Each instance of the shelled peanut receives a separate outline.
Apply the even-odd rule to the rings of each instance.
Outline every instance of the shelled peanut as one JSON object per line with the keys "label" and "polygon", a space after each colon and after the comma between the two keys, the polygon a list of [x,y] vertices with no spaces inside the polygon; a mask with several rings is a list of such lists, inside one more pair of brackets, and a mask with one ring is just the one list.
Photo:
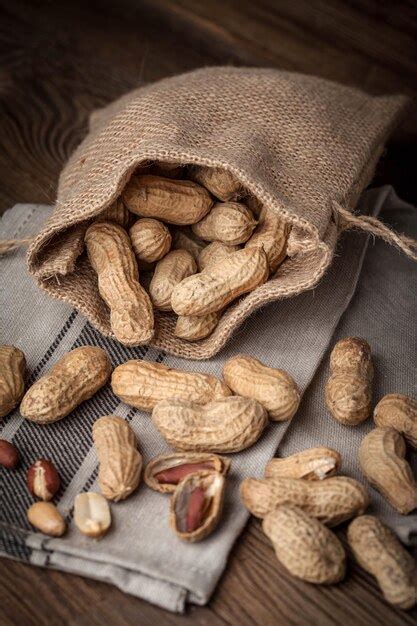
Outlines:
{"label": "shelled peanut", "polygon": [[29,523],[44,534],[54,537],[60,537],[66,532],[66,524],[63,517],[55,505],[50,502],[40,501],[30,506],[27,512],[27,516]]}
{"label": "shelled peanut", "polygon": [[30,493],[36,497],[44,501],[50,501],[58,491],[60,487],[60,477],[53,463],[48,459],[39,459],[34,463],[32,464],[27,473],[27,483]]}
{"label": "shelled peanut", "polygon": [[19,453],[16,447],[10,442],[4,439],[0,439],[0,467],[13,470],[18,466],[19,462]]}
{"label": "shelled peanut", "polygon": [[88,537],[98,539],[104,536],[110,528],[111,524],[111,512],[107,500],[100,494],[93,492],[84,492],[77,495],[74,501],[74,522],[80,532]]}

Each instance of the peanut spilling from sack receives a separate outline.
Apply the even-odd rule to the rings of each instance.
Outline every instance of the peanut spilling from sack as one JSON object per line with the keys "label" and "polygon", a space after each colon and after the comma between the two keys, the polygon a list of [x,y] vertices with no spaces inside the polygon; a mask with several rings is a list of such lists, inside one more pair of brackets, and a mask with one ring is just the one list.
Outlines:
{"label": "peanut spilling from sack", "polygon": [[350,426],[357,425],[369,417],[371,411],[373,368],[370,347],[365,340],[354,337],[349,337],[339,341],[333,349],[330,359],[330,377],[327,382],[325,394],[327,407],[334,418],[343,424]]}
{"label": "peanut spilling from sack", "polygon": [[230,389],[222,382],[214,376],[207,374],[193,373],[172,369],[162,364],[136,360],[130,360],[115,368],[111,379],[112,391],[125,403],[145,411],[152,411],[158,402],[172,398],[188,401],[199,404],[205,404],[213,400],[227,397],[231,395]]}
{"label": "peanut spilling from sack", "polygon": [[244,191],[241,185],[231,173],[219,167],[209,167],[202,166],[193,168],[191,175],[194,180],[202,185],[219,200],[225,201],[237,200],[240,196],[244,195]]}
{"label": "peanut spilling from sack", "polygon": [[26,366],[26,360],[23,352],[14,346],[4,345],[0,347],[0,418],[4,417],[14,409],[20,401],[24,393],[24,377]]}
{"label": "peanut spilling from sack", "polygon": [[[201,341],[215,331],[227,307],[238,298],[256,289],[271,277],[287,255],[287,242],[291,227],[288,222],[248,193],[232,173],[221,168],[158,162],[144,165],[135,172],[118,198],[95,219],[86,232],[85,241],[90,264],[97,273],[98,291],[109,309],[110,327],[116,339],[127,346],[149,345],[158,334],[152,309],[178,315],[174,336],[186,341]],[[166,316],[157,315],[156,325],[161,317],[167,323]],[[140,277],[142,271],[153,275]],[[133,216],[139,216],[135,223],[131,224]]]}
{"label": "peanut spilling from sack", "polygon": [[101,492],[106,498],[117,502],[126,498],[136,489],[139,484],[142,466],[142,458],[137,449],[135,434],[127,422],[118,416],[103,416],[95,422],[93,428],[93,438],[100,465],[98,480]]}
{"label": "peanut spilling from sack", "polygon": [[193,181],[168,179],[152,175],[138,175],[131,178],[122,195],[123,200],[130,211],[138,216],[155,218],[168,223],[180,225],[194,224],[203,218],[209,211],[213,204],[213,200],[207,190]]}
{"label": "peanut spilling from sack", "polygon": [[269,273],[267,258],[262,248],[238,250],[228,257],[208,267],[200,273],[186,278],[174,289],[171,300],[173,310],[179,315],[190,315],[201,316],[221,310],[241,295],[249,292],[266,281]]}
{"label": "peanut spilling from sack", "polygon": [[410,609],[417,603],[417,573],[415,560],[405,549],[391,530],[375,517],[370,515],[364,515],[357,518],[350,523],[347,534],[349,544],[357,561],[364,569],[375,577],[381,589],[386,600],[391,604],[402,609]]}
{"label": "peanut spilling from sack", "polygon": [[111,366],[108,356],[101,348],[90,346],[85,346],[74,349],[66,354],[43,376],[27,391],[22,400],[20,407],[20,414],[31,421],[42,424],[48,424],[61,419],[69,414],[80,404],[94,395],[109,379],[111,371]]}
{"label": "peanut spilling from sack", "polygon": [[407,514],[417,508],[417,484],[409,464],[405,459],[406,449],[405,441],[402,435],[392,428],[375,428],[363,438],[359,451],[359,462],[363,473],[371,485],[379,491],[395,510],[402,514]]}
{"label": "peanut spilling from sack", "polygon": [[200,271],[207,269],[211,265],[215,264],[223,259],[225,259],[240,248],[236,245],[230,245],[217,240],[205,246],[201,251],[198,257],[198,264]]}
{"label": "peanut spilling from sack", "polygon": [[110,309],[110,326],[115,336],[120,342],[130,346],[136,346],[149,343],[154,336],[154,319],[152,305],[148,295],[139,282],[139,276],[137,264],[128,235],[119,225],[109,222],[96,222],[87,229],[85,239],[89,260],[98,277],[98,287],[101,296]]}
{"label": "peanut spilling from sack", "polygon": [[245,355],[237,355],[226,362],[223,369],[223,375],[226,383],[236,394],[255,399],[265,407],[271,420],[276,421],[290,420],[297,410],[300,402],[300,394],[296,384],[292,377],[284,371],[265,366],[258,359]]}
{"label": "peanut spilling from sack", "polygon": [[162,259],[156,265],[155,270],[149,286],[149,293],[153,304],[156,309],[164,311],[172,311],[171,298],[175,288],[181,281],[197,272],[197,265],[192,255],[186,250],[172,250]]}
{"label": "peanut spilling from sack", "polygon": [[152,263],[161,259],[168,253],[171,247],[172,239],[170,232],[166,225],[159,221],[151,218],[144,218],[136,221],[134,225],[129,229],[129,234],[133,249],[138,260],[147,263]]}
{"label": "peanut spilling from sack", "polygon": [[250,210],[241,203],[233,202],[216,203],[209,213],[199,222],[192,226],[192,230],[197,236],[206,241],[220,241],[229,245],[237,245],[245,243],[250,237],[257,224]]}
{"label": "peanut spilling from sack", "polygon": [[259,218],[259,224],[251,238],[245,244],[245,248],[259,247],[263,248],[267,257],[270,273],[274,273],[285,258],[286,254],[288,237],[290,230],[289,225],[274,212],[264,207],[261,212]]}

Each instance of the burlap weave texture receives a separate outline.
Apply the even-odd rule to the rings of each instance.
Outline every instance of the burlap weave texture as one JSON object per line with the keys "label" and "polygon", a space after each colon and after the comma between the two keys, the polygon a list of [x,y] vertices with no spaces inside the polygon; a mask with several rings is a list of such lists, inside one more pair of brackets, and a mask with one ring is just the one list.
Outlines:
{"label": "burlap weave texture", "polygon": [[300,293],[315,286],[331,263],[339,231],[337,204],[351,209],[371,177],[387,137],[408,102],[403,96],[375,97],[319,78],[268,69],[222,67],[203,69],[148,85],[131,92],[92,116],[90,132],[71,157],[61,174],[55,212],[30,247],[28,257],[29,270],[41,286],[53,296],[66,301],[82,312],[104,335],[111,335],[108,309],[98,294],[96,277],[83,251],[83,235],[88,224],[118,197],[136,168],[159,160],[222,167],[234,174],[247,191],[291,223],[307,246],[282,264],[276,276],[227,309],[213,335],[192,345],[173,336],[174,316],[159,314],[153,345],[175,355],[191,358],[207,358],[218,352],[233,332],[251,312],[272,301]]}

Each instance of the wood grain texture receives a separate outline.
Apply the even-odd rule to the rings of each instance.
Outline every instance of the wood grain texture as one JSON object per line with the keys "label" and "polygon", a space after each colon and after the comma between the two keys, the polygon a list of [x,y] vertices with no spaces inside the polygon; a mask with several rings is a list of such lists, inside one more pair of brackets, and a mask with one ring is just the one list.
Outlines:
{"label": "wood grain texture", "polygon": [[[60,169],[86,132],[89,113],[130,89],[146,82],[204,65],[226,64],[280,67],[315,74],[361,87],[373,93],[403,92],[415,97],[417,90],[417,13],[415,3],[366,0],[289,0],[277,2],[273,0],[158,0],[80,1],[0,0],[0,212],[16,202],[53,202]],[[268,625],[404,625],[416,623],[417,611],[401,612],[385,604],[372,578],[350,561],[346,582],[329,588],[317,587],[292,579],[276,561],[273,551],[258,522],[251,521],[234,549],[226,571],[208,607],[192,608],[183,616],[174,615],[123,593],[112,586],[79,577],[2,560],[0,570],[0,623],[4,626],[74,625],[81,626],[119,626],[165,624],[175,626]],[[417,114],[415,109],[396,133],[376,174],[375,183],[393,183],[404,198],[417,201],[414,180],[417,162]]]}

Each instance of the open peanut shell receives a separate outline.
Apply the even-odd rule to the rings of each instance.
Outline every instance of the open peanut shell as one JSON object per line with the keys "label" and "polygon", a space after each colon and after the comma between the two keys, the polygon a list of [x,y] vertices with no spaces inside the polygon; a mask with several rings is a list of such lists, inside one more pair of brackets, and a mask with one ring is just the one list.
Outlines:
{"label": "open peanut shell", "polygon": [[188,476],[179,483],[171,499],[170,514],[170,525],[179,538],[185,541],[194,543],[203,539],[211,533],[216,527],[221,515],[225,488],[225,477],[217,471],[202,471]]}
{"label": "open peanut shell", "polygon": [[160,455],[151,460],[145,468],[144,479],[149,488],[162,493],[173,493],[180,482],[191,474],[198,472],[209,470],[218,472],[226,477],[230,467],[230,460],[224,457],[209,453],[188,453],[184,452],[182,453]]}

